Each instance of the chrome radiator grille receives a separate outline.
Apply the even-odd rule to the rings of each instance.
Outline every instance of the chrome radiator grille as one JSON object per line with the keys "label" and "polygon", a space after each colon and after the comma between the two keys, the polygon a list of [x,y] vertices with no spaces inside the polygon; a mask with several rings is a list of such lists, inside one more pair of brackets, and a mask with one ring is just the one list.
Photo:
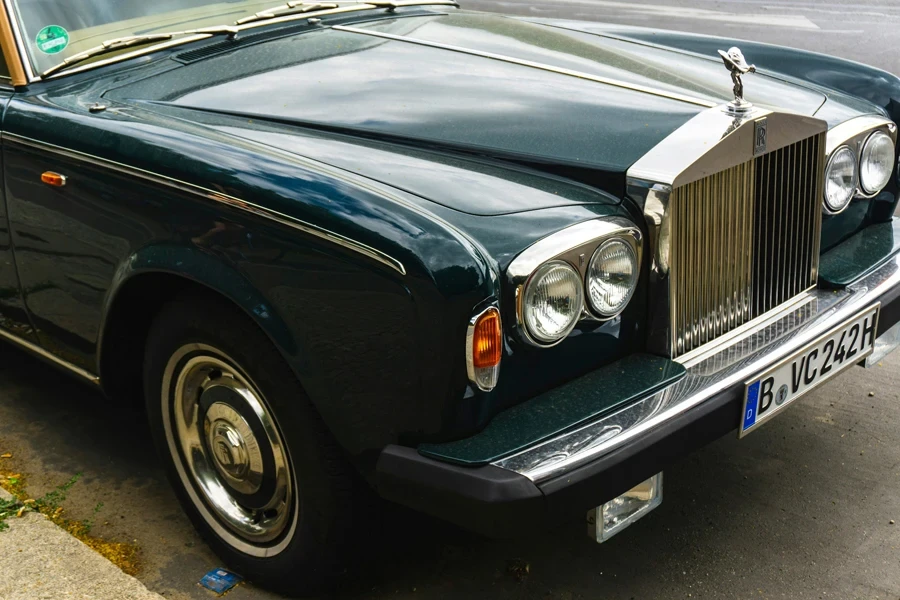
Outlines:
{"label": "chrome radiator grille", "polygon": [[669,207],[671,311],[673,356],[683,355],[786,302],[815,285],[818,267],[824,152],[824,135],[812,137],[673,190]]}

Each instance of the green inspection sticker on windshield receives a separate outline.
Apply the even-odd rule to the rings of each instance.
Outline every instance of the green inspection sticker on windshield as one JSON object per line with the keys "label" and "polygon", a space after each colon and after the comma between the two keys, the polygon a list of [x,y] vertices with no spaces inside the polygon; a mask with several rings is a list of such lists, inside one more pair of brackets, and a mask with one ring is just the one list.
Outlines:
{"label": "green inspection sticker on windshield", "polygon": [[55,25],[44,27],[37,35],[36,40],[36,44],[39,50],[46,54],[56,54],[62,52],[68,47],[70,38],[67,30],[61,26]]}

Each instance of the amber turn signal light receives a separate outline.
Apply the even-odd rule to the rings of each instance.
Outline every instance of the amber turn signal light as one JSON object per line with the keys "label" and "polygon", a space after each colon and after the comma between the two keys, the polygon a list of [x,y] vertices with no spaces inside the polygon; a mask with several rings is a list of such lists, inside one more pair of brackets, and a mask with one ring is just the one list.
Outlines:
{"label": "amber turn signal light", "polygon": [[475,325],[473,343],[473,364],[475,368],[485,368],[497,366],[500,362],[502,350],[501,345],[501,333],[499,312],[495,309],[490,309],[479,317]]}
{"label": "amber turn signal light", "polygon": [[55,187],[62,187],[66,185],[67,180],[66,176],[53,172],[44,172],[41,177],[42,182],[48,185]]}
{"label": "amber turn signal light", "polygon": [[499,373],[499,368],[502,356],[502,329],[499,309],[492,307],[487,309],[471,321],[468,330],[466,342],[466,359],[469,378],[481,391],[490,391],[496,386]]}

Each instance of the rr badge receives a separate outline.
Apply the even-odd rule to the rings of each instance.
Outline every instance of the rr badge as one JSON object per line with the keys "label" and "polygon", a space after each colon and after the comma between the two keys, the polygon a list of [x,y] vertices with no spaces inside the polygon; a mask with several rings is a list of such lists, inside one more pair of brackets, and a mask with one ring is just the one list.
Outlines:
{"label": "rr badge", "polygon": [[765,154],[767,150],[767,118],[761,118],[754,122],[755,127],[754,140],[754,147],[753,156],[759,156]]}

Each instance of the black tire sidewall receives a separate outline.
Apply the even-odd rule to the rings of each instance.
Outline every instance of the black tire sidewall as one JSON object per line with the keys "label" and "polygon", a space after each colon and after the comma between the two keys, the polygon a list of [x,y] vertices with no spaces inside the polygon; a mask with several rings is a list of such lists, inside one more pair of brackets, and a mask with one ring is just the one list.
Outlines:
{"label": "black tire sidewall", "polygon": [[[154,322],[146,347],[144,380],[148,417],[156,446],[178,497],[194,525],[216,553],[241,575],[283,592],[294,593],[318,590],[341,570],[340,564],[351,527],[352,481],[342,455],[286,362],[259,328],[243,314],[214,303],[187,299],[174,302],[163,309]],[[203,344],[222,351],[217,357],[230,363],[257,386],[275,419],[289,456],[295,492],[299,498],[298,522],[285,549],[275,556],[262,558],[243,553],[219,536],[196,507],[185,488],[171,455],[163,423],[162,384],[164,371],[172,355],[180,348],[191,343]]]}

